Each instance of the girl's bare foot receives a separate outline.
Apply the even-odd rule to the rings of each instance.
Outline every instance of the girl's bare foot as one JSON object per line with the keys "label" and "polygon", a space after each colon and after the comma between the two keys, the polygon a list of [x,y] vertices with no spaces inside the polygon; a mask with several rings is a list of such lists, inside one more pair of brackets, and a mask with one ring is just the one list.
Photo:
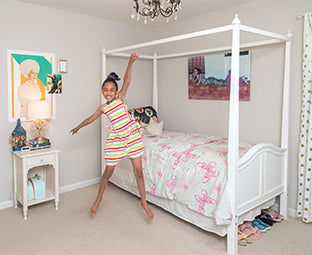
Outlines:
{"label": "girl's bare foot", "polygon": [[151,210],[147,205],[148,204],[145,205],[141,204],[141,206],[145,211],[150,220],[153,220],[154,214]]}
{"label": "girl's bare foot", "polygon": [[98,206],[99,206],[100,202],[100,201],[95,200],[90,209],[91,212],[94,216],[96,214]]}

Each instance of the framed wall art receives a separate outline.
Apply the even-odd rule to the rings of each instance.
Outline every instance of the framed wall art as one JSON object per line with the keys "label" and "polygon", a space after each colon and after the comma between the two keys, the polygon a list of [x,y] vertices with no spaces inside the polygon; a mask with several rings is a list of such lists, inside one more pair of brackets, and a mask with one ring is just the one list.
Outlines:
{"label": "framed wall art", "polygon": [[48,74],[47,77],[47,93],[50,94],[61,94],[62,92],[62,75],[60,74]]}
{"label": "framed wall art", "polygon": [[[223,53],[217,54],[188,58],[188,95],[189,99],[221,100],[229,100],[230,95],[231,73],[231,53]],[[240,62],[239,93],[239,97],[241,101],[250,101],[250,51],[242,51],[240,54]]]}
{"label": "framed wall art", "polygon": [[47,92],[47,75],[55,73],[55,55],[52,53],[30,52],[26,51],[8,50],[7,53],[8,77],[8,101],[9,107],[8,118],[10,122],[14,122],[19,118],[22,120],[26,120],[26,111],[27,103],[31,100],[45,100],[49,101],[51,108],[51,118],[55,118],[55,102],[54,95]]}

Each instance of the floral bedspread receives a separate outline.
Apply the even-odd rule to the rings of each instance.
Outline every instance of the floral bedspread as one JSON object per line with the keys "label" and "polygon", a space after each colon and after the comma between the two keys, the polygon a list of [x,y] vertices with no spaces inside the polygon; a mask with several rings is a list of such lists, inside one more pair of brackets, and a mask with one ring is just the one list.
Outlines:
{"label": "floral bedspread", "polygon": [[[157,196],[169,199],[174,199],[186,205],[190,208],[207,216],[214,217],[217,224],[229,224],[231,220],[231,215],[229,195],[224,191],[227,183],[227,157],[228,143],[227,139],[213,136],[193,134],[179,133],[164,131],[162,135],[155,137],[144,137],[145,151],[143,157],[143,169],[145,180],[146,190],[151,193]],[[253,145],[240,143],[239,154],[241,158]]]}

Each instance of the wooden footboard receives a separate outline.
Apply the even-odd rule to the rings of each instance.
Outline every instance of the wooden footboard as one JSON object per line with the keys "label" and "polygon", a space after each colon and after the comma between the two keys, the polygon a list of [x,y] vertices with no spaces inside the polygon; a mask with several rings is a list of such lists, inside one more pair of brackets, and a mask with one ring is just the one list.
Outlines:
{"label": "wooden footboard", "polygon": [[[227,230],[227,254],[237,254],[238,250],[237,243],[237,231],[238,217],[250,211],[258,206],[261,208],[265,207],[265,203],[277,196],[280,196],[280,204],[281,212],[285,214],[285,219],[287,216],[287,155],[287,150],[278,147],[271,144],[257,144],[250,149],[238,162],[238,171],[236,181],[236,188],[237,202],[236,206],[237,210],[233,219]],[[252,215],[251,219],[257,215]]]}
{"label": "wooden footboard", "polygon": [[241,215],[257,206],[258,206],[271,199],[282,194],[282,193],[287,192],[287,168],[286,170],[287,164],[286,160],[287,158],[287,150],[278,147],[271,144],[258,144],[253,147],[240,159],[237,183],[238,201],[238,216]]}

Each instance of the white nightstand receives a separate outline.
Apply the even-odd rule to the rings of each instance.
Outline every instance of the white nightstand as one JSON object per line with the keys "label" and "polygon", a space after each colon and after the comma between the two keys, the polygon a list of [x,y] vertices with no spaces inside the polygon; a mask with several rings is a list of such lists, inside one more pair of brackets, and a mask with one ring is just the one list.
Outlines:
{"label": "white nightstand", "polygon": [[[59,171],[58,156],[59,150],[50,148],[46,149],[41,149],[30,151],[12,151],[13,157],[14,185],[14,205],[17,209],[17,201],[23,205],[24,218],[26,221],[27,217],[28,206],[34,205],[40,203],[52,200],[55,200],[55,209],[58,210],[59,198]],[[46,191],[46,197],[41,199],[31,200],[27,201],[27,181],[28,177],[34,176],[36,174],[41,175],[45,183]]]}

